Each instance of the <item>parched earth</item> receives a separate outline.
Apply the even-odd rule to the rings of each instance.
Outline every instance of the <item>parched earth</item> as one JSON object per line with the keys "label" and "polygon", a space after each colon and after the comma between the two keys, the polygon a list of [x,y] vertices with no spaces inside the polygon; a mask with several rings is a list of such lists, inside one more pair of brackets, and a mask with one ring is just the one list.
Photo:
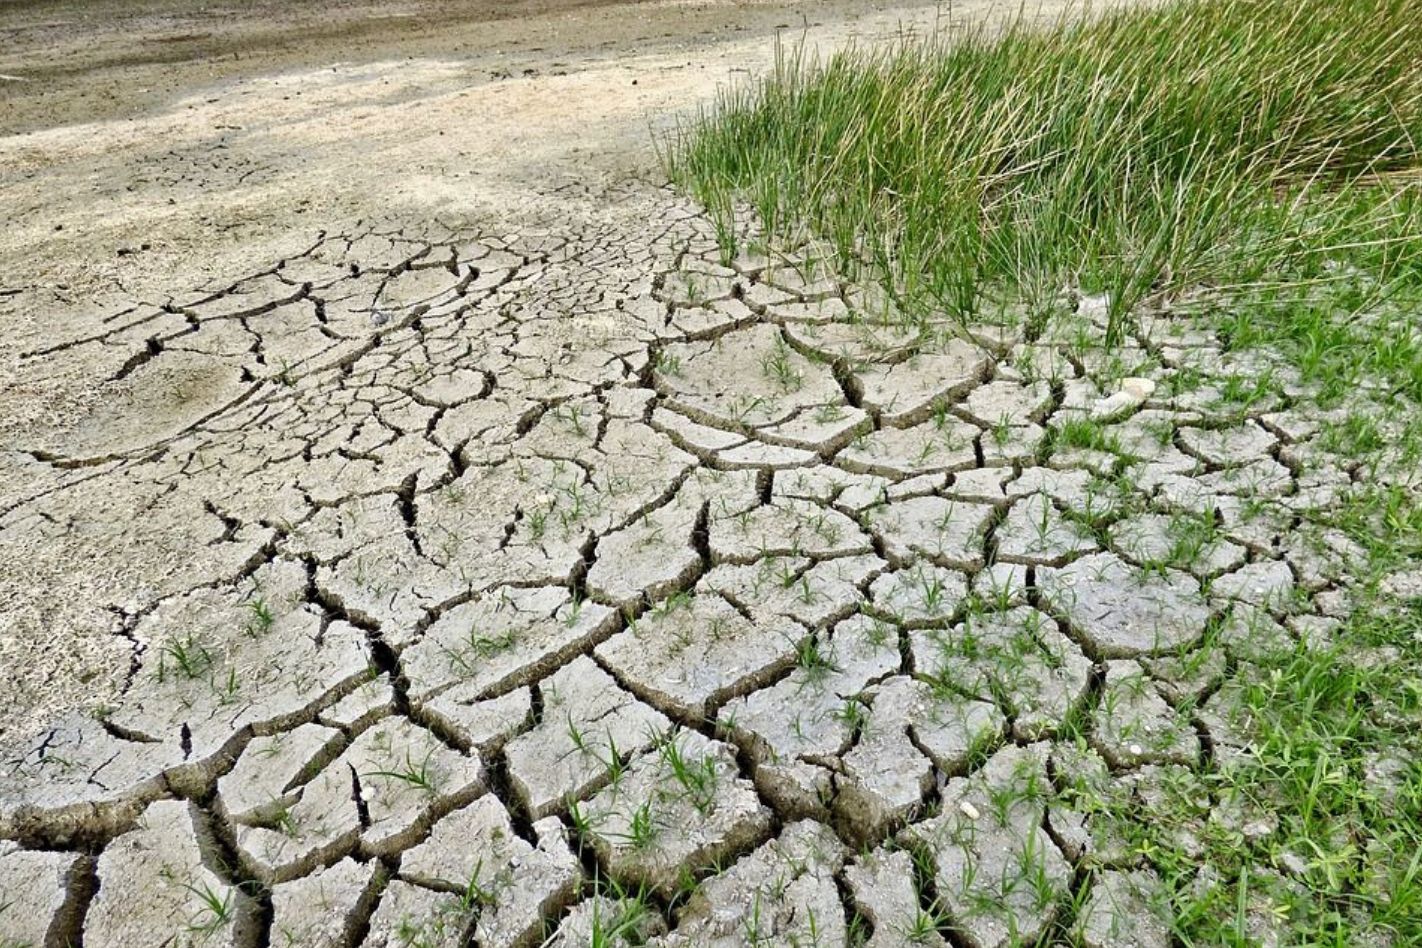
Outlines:
{"label": "parched earth", "polygon": [[835,280],[809,251],[722,260],[711,225],[670,190],[587,194],[587,217],[504,235],[441,229],[336,233],[239,281],[112,314],[104,330],[35,354],[47,360],[83,359],[125,386],[80,453],[33,452],[27,487],[6,500],[1,538],[10,550],[77,533],[137,550],[149,531],[184,537],[188,554],[156,564],[110,618],[116,697],[5,748],[0,799],[0,930],[11,943],[155,944],[456,945],[584,944],[640,886],[654,910],[638,920],[651,945],[844,944],[851,924],[875,945],[905,944],[937,898],[969,946],[1001,946],[1060,927],[1095,945],[1168,944],[1154,879],[1112,848],[1122,830],[1097,813],[1092,794],[1158,795],[1244,751],[1230,676],[1248,674],[1250,658],[1326,632],[1342,605],[1351,543],[1295,517],[1349,487],[1350,470],[1319,447],[1317,412],[1268,402],[1223,418],[1212,378],[1237,372],[1207,331],[1162,317],[1125,350],[1104,354],[1099,301],[1081,298],[1045,326],[906,324],[877,295]]}
{"label": "parched earth", "polygon": [[[1095,947],[1171,945],[1163,885],[1129,842],[1166,807],[1188,834],[1224,824],[1246,840],[1270,833],[1269,811],[1216,793],[1207,779],[1250,753],[1246,692],[1298,643],[1325,643],[1344,617],[1364,550],[1318,517],[1360,485],[1417,487],[1416,460],[1386,451],[1363,466],[1292,365],[1266,354],[1231,354],[1211,327],[1166,311],[1149,315],[1125,347],[1104,347],[1105,301],[1069,293],[1042,319],[1006,313],[980,325],[905,320],[879,292],[837,278],[820,247],[755,248],[724,260],[713,225],[677,192],[640,181],[572,180],[511,224],[350,222],[220,279],[205,275],[157,294],[112,287],[100,317],[27,335],[9,398],[79,375],[97,381],[79,421],[5,447],[0,554],[37,588],[10,587],[2,645],[19,701],[0,715],[0,944],[320,946],[615,944],[614,933],[651,945],[1009,945],[1046,939]],[[4,290],[3,305],[43,323],[57,291],[40,283]],[[1270,907],[1244,906],[1251,932],[1268,935]]]}

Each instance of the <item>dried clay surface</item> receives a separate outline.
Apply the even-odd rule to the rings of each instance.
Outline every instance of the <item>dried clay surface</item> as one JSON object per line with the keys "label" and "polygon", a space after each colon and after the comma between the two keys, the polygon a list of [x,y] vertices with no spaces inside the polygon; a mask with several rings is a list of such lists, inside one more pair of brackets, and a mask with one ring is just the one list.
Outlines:
{"label": "dried clay surface", "polygon": [[[1009,944],[1171,945],[1153,871],[1114,845],[1124,830],[1085,799],[1087,788],[1149,800],[1249,753],[1232,700],[1261,654],[1328,633],[1356,551],[1306,515],[1352,489],[1357,472],[1318,437],[1320,416],[1280,363],[1286,398],[1227,412],[1211,387],[1237,370],[1212,333],[1162,316],[1108,354],[1102,327],[1069,306],[1049,322],[905,320],[877,292],[839,279],[814,245],[723,254],[714,225],[683,195],[651,183],[548,184],[513,224],[367,221],[328,228],[237,273],[135,292],[74,323],[46,324],[60,291],[42,280],[3,291],[8,312],[27,314],[11,402],[91,377],[97,394],[62,425],[11,414],[0,492],[0,544],[11,594],[2,646],[16,696],[0,734],[0,944],[323,946],[613,944],[686,945]],[[1416,486],[1415,467],[1370,467],[1371,481]]]}

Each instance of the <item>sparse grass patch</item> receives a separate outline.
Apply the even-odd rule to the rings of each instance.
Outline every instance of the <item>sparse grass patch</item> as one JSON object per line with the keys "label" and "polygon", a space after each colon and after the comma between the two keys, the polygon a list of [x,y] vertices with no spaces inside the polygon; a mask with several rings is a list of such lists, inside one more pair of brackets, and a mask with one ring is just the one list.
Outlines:
{"label": "sparse grass patch", "polygon": [[1285,944],[1344,946],[1380,939],[1379,943],[1415,944],[1422,931],[1422,780],[1417,734],[1422,715],[1422,601],[1393,608],[1369,608],[1356,613],[1329,649],[1300,648],[1275,668],[1250,670],[1237,694],[1235,716],[1250,723],[1252,752],[1221,768],[1212,779],[1212,793],[1277,820],[1277,827],[1261,839],[1242,837],[1237,829],[1210,822],[1200,837],[1204,858],[1171,841],[1169,821],[1137,842],[1174,890],[1176,925],[1188,945],[1251,945],[1264,933],[1249,916],[1269,918]]}
{"label": "sparse grass patch", "polygon": [[1413,563],[1422,552],[1422,504],[1394,489],[1369,491],[1339,511],[1336,523],[1366,547],[1368,560],[1351,592],[1356,599],[1352,613],[1329,633],[1298,641],[1292,649],[1255,661],[1236,661],[1229,679],[1196,713],[1204,713],[1215,741],[1212,763],[1184,776],[1183,786],[1156,794],[1147,814],[1139,798],[1091,798],[1083,809],[1103,813],[1128,850],[1144,859],[1165,880],[1177,943],[1190,946],[1416,944],[1422,941],[1422,672],[1422,600],[1388,598],[1377,591],[1377,578]]}

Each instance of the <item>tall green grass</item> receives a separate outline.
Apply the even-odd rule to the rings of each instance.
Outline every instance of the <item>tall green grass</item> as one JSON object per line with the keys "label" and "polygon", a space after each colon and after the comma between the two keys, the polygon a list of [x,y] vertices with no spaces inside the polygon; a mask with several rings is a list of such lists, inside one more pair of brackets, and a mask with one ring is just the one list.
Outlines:
{"label": "tall green grass", "polygon": [[[782,51],[772,76],[734,91],[683,129],[667,150],[669,171],[722,221],[729,242],[733,209],[748,204],[768,238],[792,243],[811,235],[830,241],[841,268],[881,279],[906,314],[946,313],[970,320],[1007,309],[1028,315],[1049,307],[1066,285],[1109,294],[1111,341],[1121,341],[1139,308],[1166,295],[1202,294],[1226,308],[1240,301],[1277,311],[1319,299],[1346,274],[1354,304],[1375,314],[1415,302],[1422,277],[1422,9],[1415,0],[1187,0],[1162,7],[1071,16],[1043,31],[1020,19],[1002,27],[971,27],[949,39],[909,40],[883,52],[851,49],[819,62],[800,50]],[[1386,355],[1384,369],[1417,396],[1422,391],[1422,349],[1414,337],[1407,352]]]}

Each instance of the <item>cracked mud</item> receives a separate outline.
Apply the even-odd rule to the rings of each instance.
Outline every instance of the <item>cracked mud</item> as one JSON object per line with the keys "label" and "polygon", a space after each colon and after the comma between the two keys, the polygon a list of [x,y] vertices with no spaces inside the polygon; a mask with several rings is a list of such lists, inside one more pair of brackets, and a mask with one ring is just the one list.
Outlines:
{"label": "cracked mud", "polygon": [[[1115,358],[1080,343],[1100,330],[1083,310],[1043,326],[930,324],[910,330],[877,295],[835,279],[811,248],[723,261],[710,223],[673,192],[632,185],[590,203],[626,209],[503,236],[441,227],[334,234],[243,279],[114,310],[102,330],[26,353],[24,367],[105,366],[112,396],[65,443],[26,446],[24,479],[5,488],[0,537],[8,556],[86,537],[115,581],[98,641],[104,702],[5,735],[0,750],[0,942],[30,944],[435,945],[583,945],[627,914],[628,893],[646,891],[652,910],[622,929],[651,945],[845,944],[852,929],[873,945],[945,944],[926,912],[941,908],[957,945],[993,948],[1045,936],[1095,946],[1170,945],[1156,877],[1117,844],[1122,833],[1090,799],[1125,795],[1196,794],[1201,822],[1215,818],[1203,777],[1250,750],[1234,705],[1257,660],[1326,632],[1347,582],[1348,543],[1297,516],[1348,489],[1359,473],[1321,443],[1307,391],[1227,417],[1210,400],[1211,379],[1234,371],[1209,332],[1161,317]],[[1367,471],[1373,482],[1416,483],[1417,471],[1384,465]]]}

